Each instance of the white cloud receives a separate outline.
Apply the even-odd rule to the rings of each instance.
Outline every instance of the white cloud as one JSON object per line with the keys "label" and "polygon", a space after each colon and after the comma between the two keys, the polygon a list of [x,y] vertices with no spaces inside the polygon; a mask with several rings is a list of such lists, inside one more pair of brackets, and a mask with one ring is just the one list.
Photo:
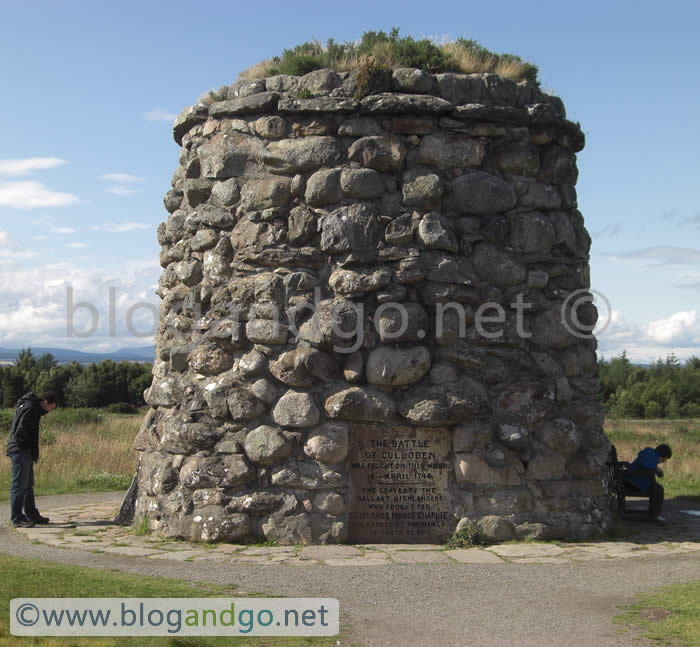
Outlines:
{"label": "white cloud", "polygon": [[52,168],[67,163],[63,159],[51,157],[41,158],[43,157],[28,158],[13,160],[0,160],[0,174],[9,175],[27,175],[36,170],[40,170]]}
{"label": "white cloud", "polygon": [[613,309],[610,316],[610,321],[607,327],[597,336],[599,348],[599,352],[606,355],[610,354],[611,349],[622,348],[635,343],[644,336],[641,327],[627,321],[621,312]]}
{"label": "white cloud", "polygon": [[18,249],[12,242],[9,233],[5,231],[0,231],[0,266],[5,265],[11,265],[15,264],[19,261],[34,258],[39,255],[37,251],[29,249]]}
{"label": "white cloud", "polygon": [[75,229],[68,227],[51,227],[50,229],[51,233],[64,234],[70,234],[75,233]]}
{"label": "white cloud", "polygon": [[90,229],[97,231],[104,231],[112,233],[122,233],[137,230],[142,230],[151,228],[153,226],[143,223],[126,222],[122,223],[108,223],[97,226],[92,226]]}
{"label": "white cloud", "polygon": [[19,261],[32,259],[40,256],[37,252],[30,250],[20,250],[4,248],[0,248],[0,265],[14,265]]}
{"label": "white cloud", "polygon": [[696,317],[696,311],[676,313],[665,319],[656,320],[643,325],[627,322],[620,311],[614,311],[610,325],[598,338],[598,355],[609,358],[620,355],[624,350],[630,360],[637,363],[652,363],[659,358],[665,358],[673,352],[681,361],[698,354],[700,343],[700,324]]}
{"label": "white cloud", "polygon": [[178,114],[173,113],[160,109],[156,108],[156,109],[151,110],[144,114],[145,119],[152,121],[168,121],[170,122],[174,121]]}
{"label": "white cloud", "polygon": [[7,206],[22,209],[30,209],[44,207],[52,207],[65,206],[79,202],[78,198],[70,193],[56,192],[46,188],[42,183],[34,181],[22,181],[0,184],[0,206]]}
{"label": "white cloud", "polygon": [[[99,176],[100,178],[109,182],[115,182],[121,184],[131,184],[143,182],[144,178],[125,173],[110,173]],[[125,196],[143,193],[143,189],[138,189],[127,186],[113,186],[105,190],[108,192],[117,195]]]}
{"label": "white cloud", "polygon": [[139,182],[145,181],[140,177],[129,174],[123,173],[111,173],[107,174],[99,175],[100,179],[112,182],[128,183]]}
{"label": "white cloud", "polygon": [[153,342],[153,335],[158,326],[157,315],[158,299],[151,289],[161,271],[154,261],[129,261],[118,271],[94,267],[80,268],[70,263],[54,264],[23,269],[13,265],[8,271],[0,271],[0,310],[4,314],[0,319],[0,346],[47,345],[63,347],[101,348],[108,351],[127,346],[143,346]]}
{"label": "white cloud", "polygon": [[108,188],[108,192],[118,195],[132,195],[136,194],[143,193],[143,189],[133,189],[126,187],[113,187],[109,189]]}
{"label": "white cloud", "polygon": [[61,306],[57,303],[27,303],[23,304],[15,304],[4,312],[2,330],[0,330],[0,339],[11,342],[17,339],[29,339],[34,343],[35,336],[53,327],[53,323],[61,314]]}
{"label": "white cloud", "polygon": [[679,264],[695,264],[700,263],[700,249],[669,246],[656,246],[638,250],[615,254],[604,254],[608,256],[619,259],[636,259],[650,261],[656,261],[656,265]]}
{"label": "white cloud", "polygon": [[653,364],[658,358],[665,359],[671,354],[675,355],[678,360],[684,361],[693,356],[698,356],[698,346],[675,345],[671,346],[636,342],[638,343],[629,343],[622,346],[603,349],[599,347],[598,354],[599,358],[604,355],[606,359],[611,359],[618,356],[624,351],[627,357],[631,362],[639,364]]}
{"label": "white cloud", "polygon": [[67,243],[66,246],[72,248],[87,248],[88,244],[87,243],[79,242],[74,242],[70,243]]}
{"label": "white cloud", "polygon": [[684,269],[683,273],[677,273],[677,281],[674,285],[674,287],[686,290],[692,290],[697,291],[700,287],[700,267],[690,267]]}
{"label": "white cloud", "polygon": [[678,312],[665,319],[662,319],[650,322],[646,328],[646,333],[649,338],[658,343],[671,343],[675,342],[682,343],[692,343],[694,337],[698,332],[694,324],[696,323],[696,310],[684,312]]}

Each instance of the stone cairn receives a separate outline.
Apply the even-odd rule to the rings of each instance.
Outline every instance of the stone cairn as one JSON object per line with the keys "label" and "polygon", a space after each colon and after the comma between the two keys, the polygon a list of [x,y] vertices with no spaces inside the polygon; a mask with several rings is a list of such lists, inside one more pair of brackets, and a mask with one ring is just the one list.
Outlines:
{"label": "stone cairn", "polygon": [[[359,98],[357,74],[321,70],[306,74],[236,82],[184,111],[174,123],[174,137],[183,152],[164,202],[170,217],[158,229],[163,271],[157,292],[162,299],[153,382],[145,397],[150,408],[134,446],[140,452],[134,513],[156,531],[194,541],[241,541],[259,536],[282,543],[333,543],[366,538],[359,511],[379,506],[373,535],[377,541],[441,541],[466,524],[478,524],[492,539],[586,537],[605,531],[612,517],[603,472],[609,446],[603,434],[594,338],[589,334],[598,316],[589,292],[589,238],[577,207],[575,154],[585,143],[579,125],[566,120],[562,101],[527,83],[517,84],[492,74],[430,74],[414,69],[399,69],[372,77]],[[413,472],[441,486],[410,495],[410,514],[401,515],[402,474],[388,472],[373,490],[353,471],[367,469]],[[419,533],[391,534],[391,525],[408,527],[432,515]],[[368,443],[382,451],[374,458],[425,462],[366,463]]]}

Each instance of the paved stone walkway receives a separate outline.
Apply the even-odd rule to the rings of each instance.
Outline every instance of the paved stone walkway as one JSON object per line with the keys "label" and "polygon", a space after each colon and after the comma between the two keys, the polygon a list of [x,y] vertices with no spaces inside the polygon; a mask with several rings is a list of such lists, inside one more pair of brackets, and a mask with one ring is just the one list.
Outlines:
{"label": "paved stone walkway", "polygon": [[558,564],[571,562],[670,555],[700,551],[700,511],[697,503],[674,501],[667,515],[670,524],[664,527],[646,522],[626,521],[624,540],[612,540],[571,543],[535,543],[525,542],[470,549],[446,550],[443,546],[430,544],[388,544],[299,546],[259,546],[228,544],[204,545],[164,539],[156,536],[139,536],[130,528],[115,526],[111,521],[118,510],[122,497],[118,492],[112,497],[98,502],[43,510],[51,519],[50,525],[18,530],[25,537],[35,543],[107,554],[183,562],[199,562],[204,561],[295,566],[323,564],[340,567],[362,565],[461,563],[484,564],[527,563]]}

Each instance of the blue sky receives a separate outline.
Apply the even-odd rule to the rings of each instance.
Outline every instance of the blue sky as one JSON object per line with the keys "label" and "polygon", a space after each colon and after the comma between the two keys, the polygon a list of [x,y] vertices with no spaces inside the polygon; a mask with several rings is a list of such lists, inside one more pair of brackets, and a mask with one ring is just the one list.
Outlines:
{"label": "blue sky", "polygon": [[[172,117],[208,90],[232,83],[242,69],[307,39],[353,41],[367,30],[401,28],[401,34],[442,39],[472,37],[492,50],[513,52],[538,65],[543,88],[563,97],[571,120],[580,121],[588,140],[579,157],[579,207],[592,237],[592,287],[604,294],[612,306],[612,322],[600,337],[600,351],[608,356],[626,349],[633,360],[646,361],[674,352],[681,358],[700,353],[700,167],[697,154],[700,149],[699,6],[697,2],[534,2],[391,2],[314,3],[304,2],[235,3],[212,1],[207,4],[186,2],[116,3],[56,2],[3,3],[0,36],[3,138],[0,153],[0,346],[49,345],[100,351],[147,344],[152,323],[155,285],[160,272],[155,228],[167,215],[161,203],[180,153],[171,136]],[[66,335],[66,288],[73,288],[73,302],[90,302],[98,313],[96,333],[86,338]],[[86,331],[92,315],[84,307],[75,313],[76,330]],[[109,334],[109,287],[114,291],[116,334]],[[125,328],[130,307],[133,333]],[[601,304],[602,319],[611,316]]]}

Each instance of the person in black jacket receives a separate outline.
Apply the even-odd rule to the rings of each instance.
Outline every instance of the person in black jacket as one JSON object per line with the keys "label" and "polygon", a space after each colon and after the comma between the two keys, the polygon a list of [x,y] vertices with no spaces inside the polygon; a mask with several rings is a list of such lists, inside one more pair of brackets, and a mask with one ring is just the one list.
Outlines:
{"label": "person in black jacket", "polygon": [[40,418],[56,408],[56,395],[52,392],[46,392],[40,398],[31,392],[20,397],[7,442],[6,454],[12,462],[12,471],[10,491],[11,520],[14,527],[33,527],[36,523],[45,524],[49,522],[48,518],[41,515],[35,506],[34,491],[34,474],[33,463],[37,463],[39,456],[39,428]]}

